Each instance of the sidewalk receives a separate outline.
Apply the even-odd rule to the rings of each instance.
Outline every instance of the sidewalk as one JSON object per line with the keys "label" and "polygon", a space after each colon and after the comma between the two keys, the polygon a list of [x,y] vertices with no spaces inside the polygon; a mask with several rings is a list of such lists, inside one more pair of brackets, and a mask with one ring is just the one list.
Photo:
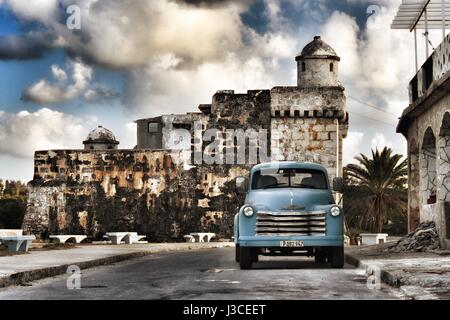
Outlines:
{"label": "sidewalk", "polygon": [[116,246],[110,245],[78,245],[71,249],[43,251],[31,251],[27,254],[22,255],[8,256],[0,257],[0,288],[12,285],[18,285],[45,278],[60,275],[66,273],[69,265],[77,265],[80,269],[84,269],[118,262],[161,252],[183,251],[228,247],[234,246],[233,242],[227,243],[212,242],[210,243],[184,243],[150,244],[120,245]]}
{"label": "sidewalk", "polygon": [[395,253],[385,251],[386,245],[372,246],[350,247],[346,248],[346,259],[348,263],[364,269],[378,267],[381,272],[381,280],[391,286],[398,287],[405,296],[411,299],[450,299],[450,252],[446,251]]}

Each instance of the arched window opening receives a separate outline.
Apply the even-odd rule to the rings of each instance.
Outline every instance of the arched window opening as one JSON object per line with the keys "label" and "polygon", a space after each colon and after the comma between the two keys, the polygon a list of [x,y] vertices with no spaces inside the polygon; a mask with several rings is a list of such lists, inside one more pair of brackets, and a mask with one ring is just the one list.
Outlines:
{"label": "arched window opening", "polygon": [[332,63],[330,63],[330,72],[334,72],[334,64]]}
{"label": "arched window opening", "polygon": [[431,128],[428,128],[424,135],[421,152],[420,161],[420,181],[421,193],[423,196],[423,204],[435,204],[437,199],[437,181],[436,158],[437,153],[436,144],[436,139]]}
{"label": "arched window opening", "polygon": [[438,172],[440,175],[439,179],[440,183],[440,190],[441,190],[439,198],[440,201],[450,202],[450,193],[446,186],[450,186],[450,178],[448,174],[448,169],[444,168],[450,168],[450,114],[448,111],[444,116],[442,122],[439,135],[439,163],[438,161],[439,168]]}
{"label": "arched window opening", "polygon": [[306,63],[304,62],[302,62],[302,72],[305,72],[306,70]]}
{"label": "arched window opening", "polygon": [[450,186],[450,177],[448,173],[450,166],[450,114],[448,111],[444,116],[442,122],[439,135],[439,163],[438,161],[439,169],[438,168],[439,179],[438,198],[439,202],[444,202],[444,207],[445,233],[444,237],[450,241],[450,191],[448,186]]}

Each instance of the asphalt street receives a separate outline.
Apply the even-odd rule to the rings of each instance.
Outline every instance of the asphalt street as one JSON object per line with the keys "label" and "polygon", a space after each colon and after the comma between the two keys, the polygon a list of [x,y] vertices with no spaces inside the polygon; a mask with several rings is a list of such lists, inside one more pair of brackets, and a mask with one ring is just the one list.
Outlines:
{"label": "asphalt street", "polygon": [[[384,285],[379,289],[370,289],[367,285],[365,271],[346,265],[344,269],[332,269],[326,264],[315,264],[313,259],[301,257],[262,257],[252,270],[241,271],[234,261],[234,247],[196,251],[157,254],[112,265],[82,271],[80,281],[81,288],[69,290],[67,286],[69,274],[34,282],[23,286],[0,289],[0,299],[36,299],[40,300],[67,299],[150,299],[154,300],[163,299],[206,299],[232,300],[261,299],[293,300],[302,299],[397,299],[402,297],[395,291]],[[70,285],[77,282],[69,281]]]}

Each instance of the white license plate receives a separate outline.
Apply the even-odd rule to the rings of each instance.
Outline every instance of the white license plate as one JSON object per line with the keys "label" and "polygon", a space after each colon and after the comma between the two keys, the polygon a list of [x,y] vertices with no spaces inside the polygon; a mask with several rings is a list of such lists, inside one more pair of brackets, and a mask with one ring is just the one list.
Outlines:
{"label": "white license plate", "polygon": [[281,241],[280,243],[280,247],[304,247],[304,242],[302,241]]}

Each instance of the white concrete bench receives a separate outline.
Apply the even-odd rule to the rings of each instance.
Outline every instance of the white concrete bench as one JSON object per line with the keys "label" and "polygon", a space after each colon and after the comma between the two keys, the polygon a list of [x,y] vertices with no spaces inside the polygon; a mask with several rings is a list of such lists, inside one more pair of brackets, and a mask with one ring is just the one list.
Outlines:
{"label": "white concrete bench", "polygon": [[9,251],[12,252],[27,252],[32,242],[36,239],[35,236],[14,236],[12,237],[4,237],[0,238],[0,241],[7,246]]}
{"label": "white concrete bench", "polygon": [[122,243],[124,241],[125,244],[131,244],[136,243],[140,244],[149,243],[145,241],[141,241],[141,239],[145,238],[147,236],[140,236],[135,232],[109,232],[111,233],[106,233],[105,237],[109,238],[114,245],[118,245]]}
{"label": "white concrete bench", "polygon": [[195,242],[210,242],[212,238],[214,238],[216,235],[213,233],[191,233],[190,235],[195,238]]}
{"label": "white concrete bench", "polygon": [[58,243],[64,244],[70,240],[73,240],[77,245],[86,239],[87,239],[87,236],[77,235],[53,235],[48,238],[55,240]]}
{"label": "white concrete bench", "polygon": [[[23,234],[23,230],[19,229],[0,229],[0,238],[5,237],[9,237],[22,236]],[[0,239],[0,243],[1,245],[1,241]]]}
{"label": "white concrete bench", "polygon": [[193,243],[195,242],[195,238],[191,235],[185,235],[184,237],[185,241],[189,243]]}
{"label": "white concrete bench", "polygon": [[388,235],[389,234],[362,234],[360,235],[362,239],[361,241],[362,245],[376,245],[386,243]]}
{"label": "white concrete bench", "polygon": [[0,238],[5,237],[23,236],[23,230],[21,229],[0,229]]}

